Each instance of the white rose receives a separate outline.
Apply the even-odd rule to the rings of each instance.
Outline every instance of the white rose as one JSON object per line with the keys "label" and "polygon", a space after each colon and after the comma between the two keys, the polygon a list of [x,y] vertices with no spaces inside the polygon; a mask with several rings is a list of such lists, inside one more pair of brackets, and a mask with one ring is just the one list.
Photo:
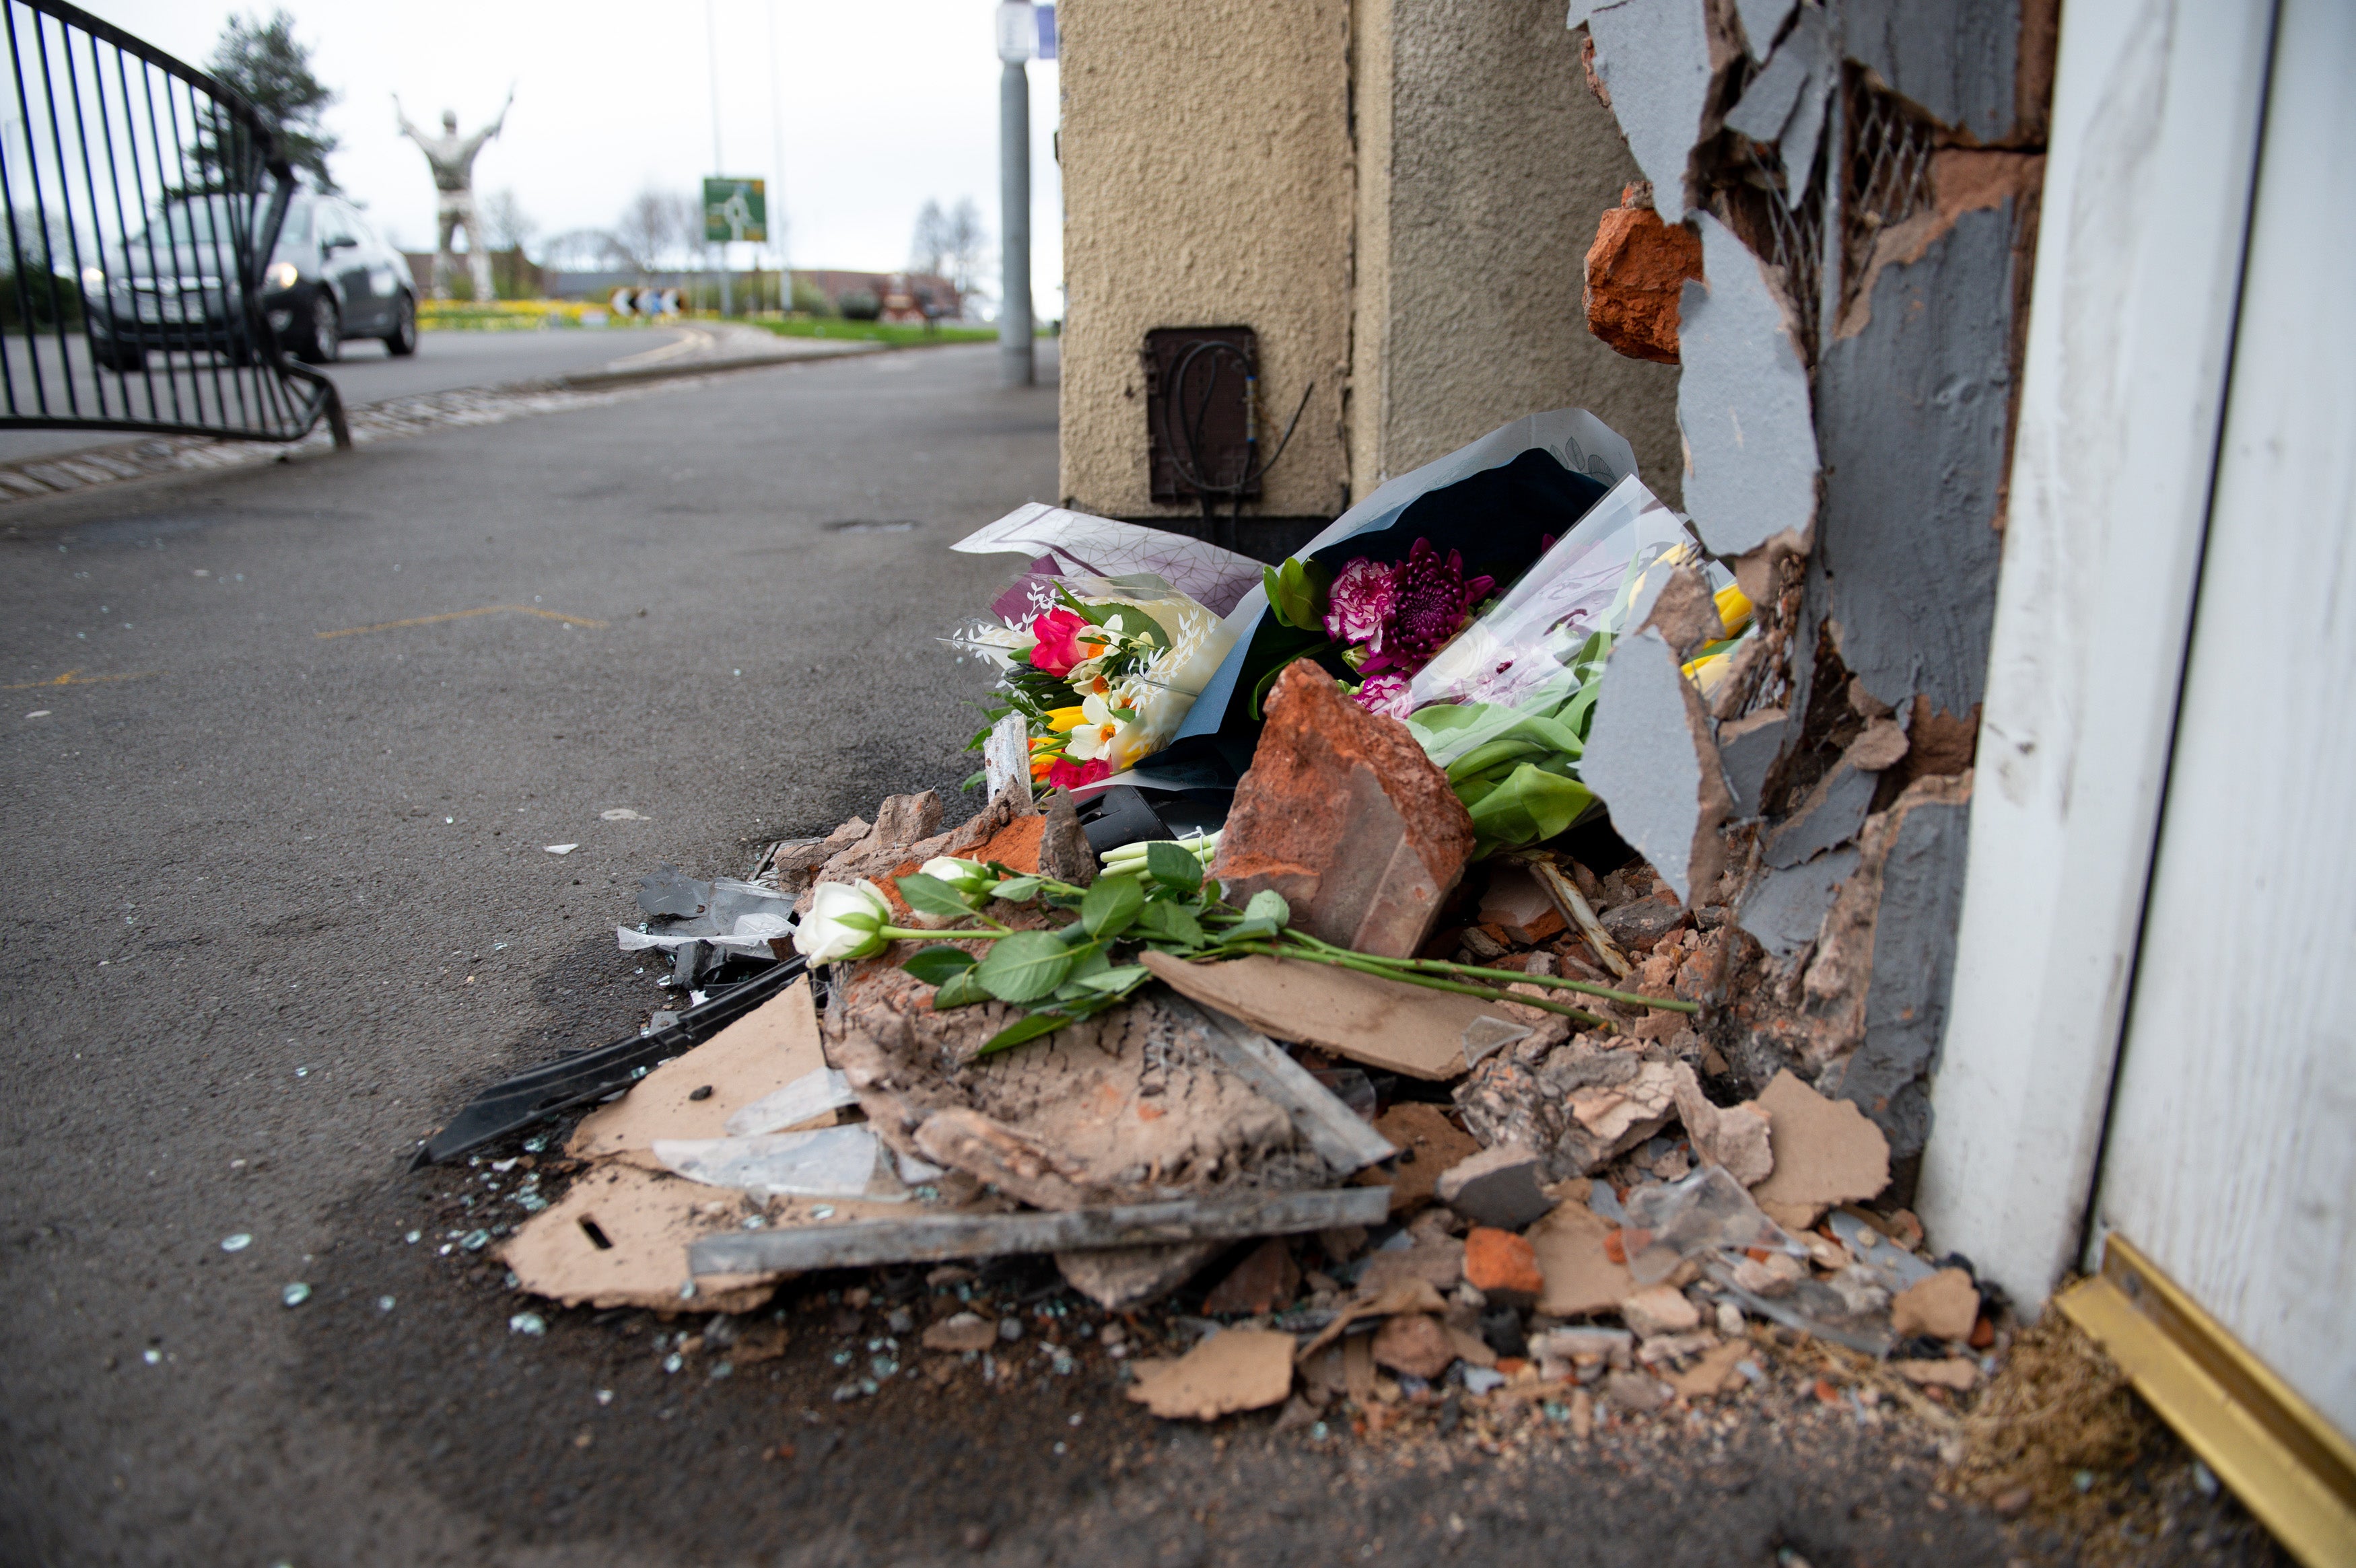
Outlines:
{"label": "white rose", "polygon": [[866,957],[883,951],[888,942],[877,933],[890,923],[892,909],[882,891],[873,882],[863,880],[856,883],[823,883],[815,890],[812,907],[800,922],[794,937],[796,948],[813,964],[829,964]]}

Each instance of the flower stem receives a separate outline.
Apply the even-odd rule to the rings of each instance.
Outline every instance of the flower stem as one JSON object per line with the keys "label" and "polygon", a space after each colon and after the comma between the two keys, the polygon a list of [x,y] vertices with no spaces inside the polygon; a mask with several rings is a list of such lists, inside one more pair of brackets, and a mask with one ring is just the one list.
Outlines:
{"label": "flower stem", "polygon": [[[1698,1005],[1683,999],[1654,997],[1614,989],[1586,982],[1429,959],[1398,959],[1383,961],[1430,973],[1448,974],[1489,980],[1501,984],[1527,984],[1578,992],[1628,1006],[1673,1011],[1691,1015],[1698,1014]],[[1343,951],[1296,932],[1287,933],[1294,938],[1333,951]]]}
{"label": "flower stem", "polygon": [[1566,1005],[1522,996],[1510,996],[1497,988],[1445,980],[1398,966],[1401,961],[1380,959],[1339,949],[1318,950],[1306,946],[1280,947],[1256,943],[1241,944],[1240,951],[1321,963],[1430,988],[1498,1001],[1506,1001],[1556,1013],[1585,1025],[1600,1028],[1612,1028],[1607,1019]]}
{"label": "flower stem", "polygon": [[877,927],[875,934],[890,940],[948,941],[991,940],[1014,933],[1009,929],[1001,926],[994,930],[968,928],[910,929],[887,925]]}

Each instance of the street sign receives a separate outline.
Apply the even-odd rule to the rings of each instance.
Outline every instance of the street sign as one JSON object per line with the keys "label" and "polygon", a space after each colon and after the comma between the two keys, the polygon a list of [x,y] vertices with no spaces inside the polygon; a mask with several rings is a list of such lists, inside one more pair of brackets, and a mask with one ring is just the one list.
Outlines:
{"label": "street sign", "polygon": [[722,176],[706,176],[701,183],[706,242],[765,242],[766,238],[765,179]]}

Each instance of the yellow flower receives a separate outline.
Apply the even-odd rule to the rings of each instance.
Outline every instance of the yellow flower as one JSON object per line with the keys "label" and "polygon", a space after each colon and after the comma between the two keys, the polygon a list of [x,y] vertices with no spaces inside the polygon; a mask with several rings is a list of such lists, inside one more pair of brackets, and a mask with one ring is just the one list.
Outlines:
{"label": "yellow flower", "polygon": [[1075,730],[1084,722],[1085,713],[1083,707],[1076,705],[1047,710],[1046,716],[1050,731],[1056,733],[1063,733]]}

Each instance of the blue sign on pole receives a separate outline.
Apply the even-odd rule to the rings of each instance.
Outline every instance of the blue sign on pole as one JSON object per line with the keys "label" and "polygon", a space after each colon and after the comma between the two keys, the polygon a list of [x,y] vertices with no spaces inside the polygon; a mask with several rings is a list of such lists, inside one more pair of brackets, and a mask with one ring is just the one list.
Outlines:
{"label": "blue sign on pole", "polygon": [[1041,5],[1036,7],[1038,49],[1036,58],[1045,62],[1057,59],[1057,38],[1055,6],[1051,5]]}

